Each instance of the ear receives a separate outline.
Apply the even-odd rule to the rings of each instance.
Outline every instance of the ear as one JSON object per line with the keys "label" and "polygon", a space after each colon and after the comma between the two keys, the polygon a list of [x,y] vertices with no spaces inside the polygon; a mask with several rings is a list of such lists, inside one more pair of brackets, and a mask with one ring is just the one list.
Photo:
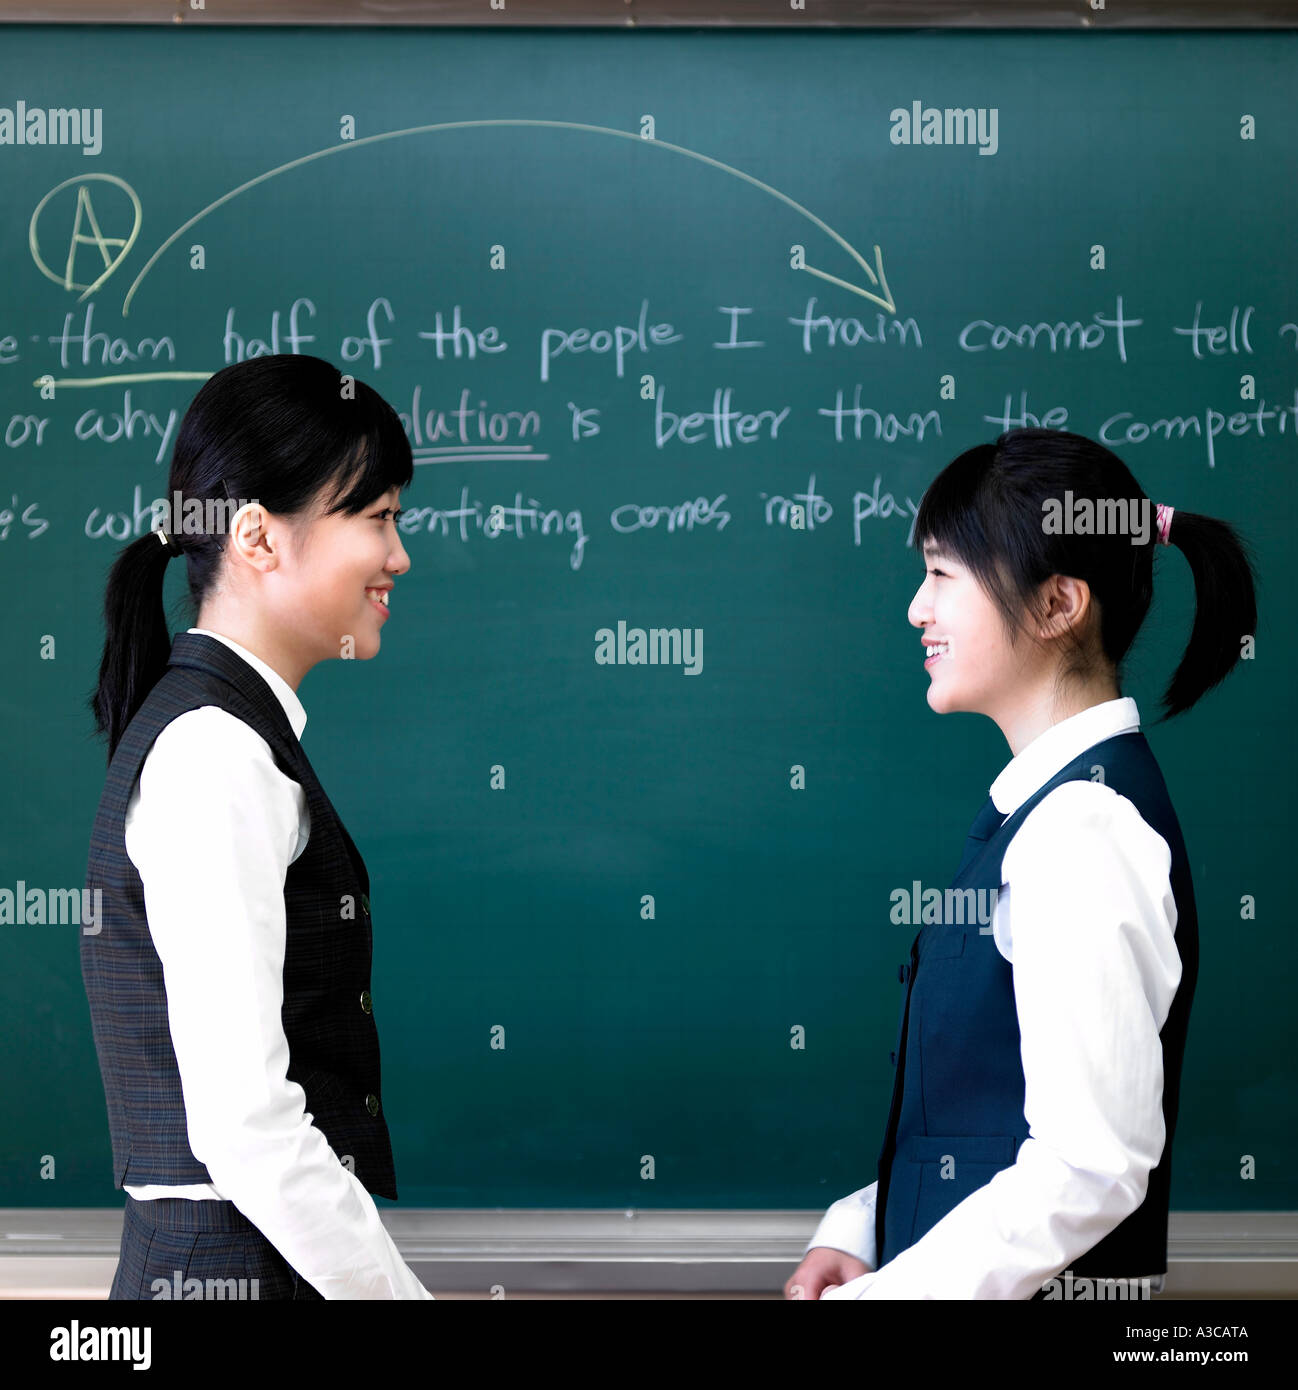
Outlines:
{"label": "ear", "polygon": [[262,571],[273,569],[278,562],[276,544],[278,528],[276,519],[257,502],[247,502],[238,509],[231,520],[229,540],[227,546],[238,559]]}
{"label": "ear", "polygon": [[1077,630],[1085,626],[1093,606],[1090,588],[1086,581],[1070,576],[1055,574],[1047,581],[1043,597],[1045,607],[1042,622],[1042,636],[1056,636],[1071,628]]}

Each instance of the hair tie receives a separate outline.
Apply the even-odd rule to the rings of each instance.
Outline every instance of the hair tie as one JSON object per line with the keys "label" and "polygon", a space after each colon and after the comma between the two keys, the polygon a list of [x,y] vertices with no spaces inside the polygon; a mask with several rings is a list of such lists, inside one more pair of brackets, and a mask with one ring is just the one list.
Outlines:
{"label": "hair tie", "polygon": [[167,560],[174,559],[183,553],[173,536],[161,527],[157,527],[154,532],[167,550]]}
{"label": "hair tie", "polygon": [[1156,523],[1160,541],[1164,545],[1170,544],[1169,536],[1174,508],[1163,504],[1156,504]]}

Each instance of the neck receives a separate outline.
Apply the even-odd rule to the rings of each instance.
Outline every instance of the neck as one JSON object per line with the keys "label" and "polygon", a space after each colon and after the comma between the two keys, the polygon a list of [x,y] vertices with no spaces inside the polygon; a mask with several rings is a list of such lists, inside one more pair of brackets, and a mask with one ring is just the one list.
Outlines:
{"label": "neck", "polygon": [[262,661],[283,678],[292,690],[296,693],[304,677],[316,662],[294,647],[293,643],[267,628],[263,622],[229,604],[207,603],[200,609],[196,625],[229,638]]}
{"label": "neck", "polygon": [[1120,692],[1111,673],[1105,673],[1084,683],[1070,685],[1057,695],[1053,682],[1043,681],[1016,702],[1013,708],[992,715],[1008,742],[1012,755],[1016,756],[1041,734],[1054,725],[1098,704],[1120,698]]}

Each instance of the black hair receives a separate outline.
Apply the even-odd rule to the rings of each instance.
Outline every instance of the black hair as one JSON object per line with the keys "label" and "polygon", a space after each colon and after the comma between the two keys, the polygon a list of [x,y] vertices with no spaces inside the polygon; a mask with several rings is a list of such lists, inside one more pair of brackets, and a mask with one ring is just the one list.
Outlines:
{"label": "black hair", "polygon": [[[321,358],[306,355],[280,354],[253,358],[216,371],[193,397],[179,428],[170,468],[165,526],[185,557],[189,600],[196,616],[221,569],[228,527],[190,530],[195,512],[229,518],[244,501],[256,501],[273,514],[302,517],[319,499],[326,513],[357,514],[393,488],[406,488],[413,478],[412,451],[398,415],[374,390]],[[99,735],[107,737],[110,760],[127,725],[166,669],[172,643],[163,603],[164,577],[172,549],[153,530],[126,545],[111,564],[104,601],[105,639],[97,686],[89,701]],[[183,498],[181,517],[171,504]]]}
{"label": "black hair", "polygon": [[[973,447],[955,458],[927,488],[914,520],[915,547],[933,540],[969,569],[1002,614],[1008,641],[1017,642],[1025,614],[1040,617],[1040,586],[1054,574],[1085,580],[1098,611],[1099,655],[1091,633],[1070,632],[1058,680],[1089,676],[1109,662],[1119,686],[1125,657],[1146,616],[1153,596],[1153,558],[1159,540],[1154,507],[1120,458],[1104,446],[1077,434],[1045,429],[1018,429],[1001,434],[994,443]],[[1232,523],[1175,507],[1167,540],[1187,557],[1195,584],[1196,612],[1188,645],[1164,693],[1162,721],[1186,711],[1230,672],[1241,656],[1241,641],[1256,631],[1256,570],[1247,544]],[[1147,544],[1132,544],[1132,529],[1096,534],[1046,524],[1047,516],[1070,512],[1065,494],[1071,492],[1073,507],[1083,498],[1117,516],[1113,503],[1141,506],[1149,529]]]}

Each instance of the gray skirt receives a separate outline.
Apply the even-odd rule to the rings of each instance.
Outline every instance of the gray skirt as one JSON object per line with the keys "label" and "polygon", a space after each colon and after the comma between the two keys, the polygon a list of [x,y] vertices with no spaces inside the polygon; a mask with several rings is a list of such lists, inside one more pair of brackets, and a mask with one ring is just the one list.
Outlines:
{"label": "gray skirt", "polygon": [[323,1300],[322,1295],[290,1265],[260,1231],[229,1201],[168,1198],[138,1201],[127,1193],[119,1261],[109,1296],[110,1300],[259,1300],[274,1299]]}

